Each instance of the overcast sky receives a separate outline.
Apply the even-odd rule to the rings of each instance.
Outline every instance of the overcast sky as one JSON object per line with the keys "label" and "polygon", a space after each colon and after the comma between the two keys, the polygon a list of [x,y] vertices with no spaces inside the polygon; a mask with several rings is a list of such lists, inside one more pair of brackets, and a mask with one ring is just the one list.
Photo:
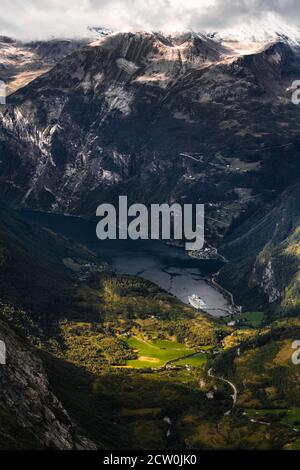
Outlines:
{"label": "overcast sky", "polygon": [[289,24],[300,24],[300,0],[1,0],[0,27],[0,34],[23,38],[42,38],[54,36],[72,37],[85,35],[88,26],[102,26],[115,30],[157,30],[176,31],[190,29],[197,31],[213,31],[257,23],[263,20],[271,21],[281,19]]}

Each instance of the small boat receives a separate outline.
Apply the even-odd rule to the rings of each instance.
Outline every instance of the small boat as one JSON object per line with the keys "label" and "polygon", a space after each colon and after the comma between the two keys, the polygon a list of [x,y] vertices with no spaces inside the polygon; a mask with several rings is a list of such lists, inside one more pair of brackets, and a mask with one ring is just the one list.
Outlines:
{"label": "small boat", "polygon": [[194,295],[188,297],[189,302],[194,308],[199,309],[204,309],[206,308],[206,304],[200,297],[195,294],[192,294]]}

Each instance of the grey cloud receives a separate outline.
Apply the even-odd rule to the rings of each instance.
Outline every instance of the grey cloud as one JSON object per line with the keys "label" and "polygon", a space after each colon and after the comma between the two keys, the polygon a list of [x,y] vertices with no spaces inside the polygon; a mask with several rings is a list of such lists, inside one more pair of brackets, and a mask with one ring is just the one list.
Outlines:
{"label": "grey cloud", "polygon": [[36,38],[54,36],[83,36],[86,32],[88,26],[93,25],[103,26],[115,30],[134,29],[145,29],[158,30],[169,29],[217,30],[230,27],[236,27],[241,23],[262,18],[273,12],[294,25],[300,16],[300,0],[165,0],[43,0],[2,0],[1,5],[0,33],[23,38]]}
{"label": "grey cloud", "polygon": [[188,25],[190,29],[200,28],[205,29],[223,29],[229,27],[235,27],[242,23],[243,24],[251,21],[264,19],[268,14],[276,14],[284,20],[297,25],[300,18],[300,4],[299,0],[217,0],[215,4],[206,8],[204,12],[199,12],[195,11],[195,14]]}

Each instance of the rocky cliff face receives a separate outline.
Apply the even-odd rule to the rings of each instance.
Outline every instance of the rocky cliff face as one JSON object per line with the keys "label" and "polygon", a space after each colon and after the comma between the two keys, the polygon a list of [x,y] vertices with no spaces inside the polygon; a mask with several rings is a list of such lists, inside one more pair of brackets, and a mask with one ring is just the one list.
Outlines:
{"label": "rocky cliff face", "polygon": [[[78,282],[78,275],[64,265],[64,259],[69,256],[87,263],[95,261],[91,253],[50,232],[29,224],[1,202],[0,214],[0,341],[4,341],[6,348],[6,363],[3,364],[2,350],[0,342],[0,449],[33,448],[62,449],[92,449],[96,446],[84,437],[80,433],[65,407],[69,410],[68,404],[62,405],[51,387],[56,385],[56,377],[50,381],[48,377],[47,360],[51,355],[44,356],[37,348],[47,342],[47,351],[51,351],[49,337],[50,333],[55,336],[56,327],[62,315],[68,315],[74,282]],[[65,384],[65,364],[61,362],[63,386]]]}
{"label": "rocky cliff face", "polygon": [[[66,450],[71,449],[96,449],[95,444],[80,435],[68,414],[52,391],[41,360],[34,351],[16,336],[6,325],[0,322],[0,339],[6,343],[6,365],[0,365],[0,396],[1,406],[15,418],[20,428],[39,444],[41,448]],[[1,428],[0,433],[6,433]],[[16,445],[20,445],[21,439]]]}
{"label": "rocky cliff face", "polygon": [[222,249],[230,262],[221,270],[220,277],[221,282],[234,290],[237,299],[243,302],[250,308],[267,309],[271,312],[276,312],[276,316],[298,315],[300,311],[299,255],[300,237],[300,208],[299,204],[300,192],[300,186],[298,182],[279,196],[276,201],[268,205],[251,217],[230,234],[224,242]]}

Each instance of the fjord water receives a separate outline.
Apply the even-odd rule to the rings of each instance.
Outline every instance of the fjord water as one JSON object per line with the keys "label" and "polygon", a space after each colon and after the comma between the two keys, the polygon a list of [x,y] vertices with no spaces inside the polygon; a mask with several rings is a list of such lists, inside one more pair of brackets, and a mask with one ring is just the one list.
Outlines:
{"label": "fjord water", "polygon": [[188,297],[193,294],[200,296],[206,304],[206,311],[215,316],[222,316],[226,314],[229,308],[228,300],[214,287],[209,283],[209,279],[221,266],[220,262],[209,260],[199,260],[188,256],[184,249],[168,245],[159,241],[149,240],[138,241],[126,240],[114,240],[100,241],[96,236],[96,223],[76,217],[39,212],[31,211],[21,211],[22,217],[34,223],[52,230],[57,233],[74,240],[88,247],[103,261],[109,262],[117,273],[137,275],[156,284],[165,290],[171,293],[183,302],[189,304]]}

